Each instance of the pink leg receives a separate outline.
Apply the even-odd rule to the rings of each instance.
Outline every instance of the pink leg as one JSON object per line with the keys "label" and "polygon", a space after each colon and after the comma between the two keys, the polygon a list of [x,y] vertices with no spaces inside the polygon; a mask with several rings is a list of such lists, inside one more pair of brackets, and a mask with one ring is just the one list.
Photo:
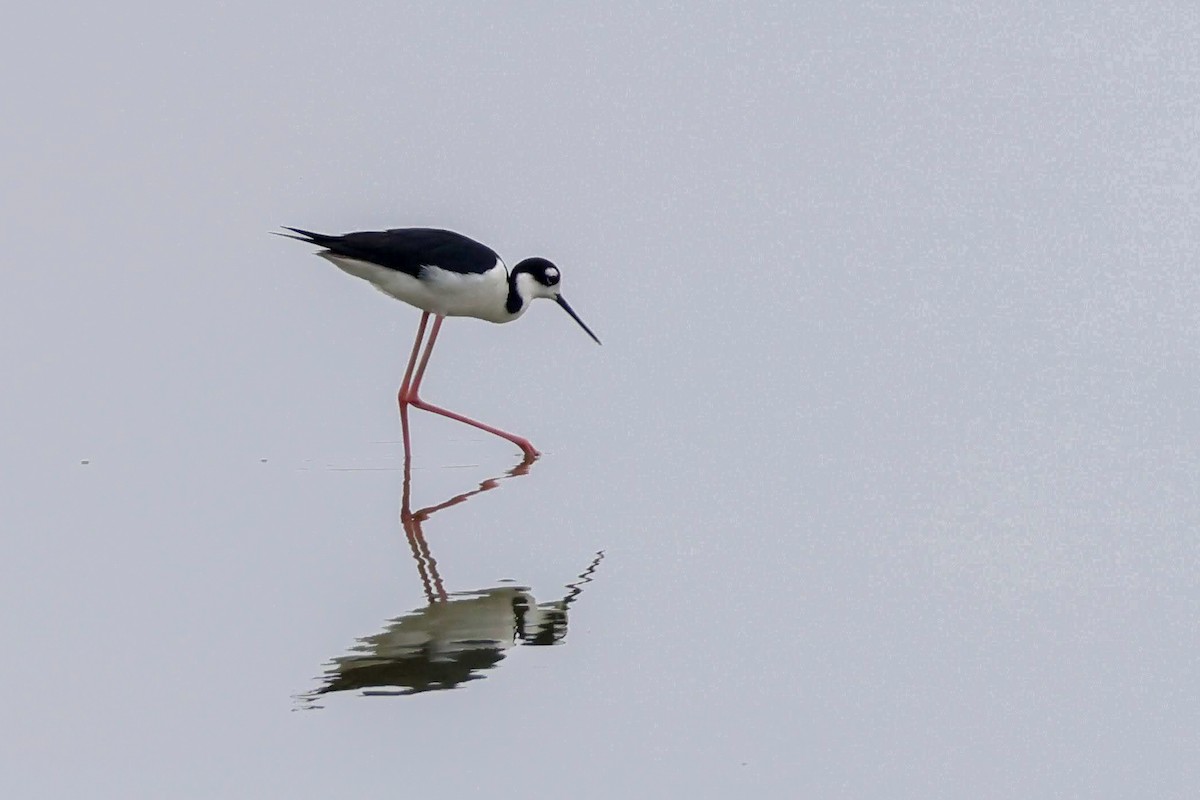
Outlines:
{"label": "pink leg", "polygon": [[407,413],[407,404],[402,402],[399,407],[400,414],[402,425],[402,430],[404,450],[406,462],[411,461],[411,447],[408,418]]}
{"label": "pink leg", "polygon": [[[410,382],[421,346],[430,312],[423,312],[412,351],[398,396],[398,401],[401,409],[408,404],[411,395],[415,395],[415,385],[410,396]],[[435,322],[435,329],[439,323]],[[417,381],[419,384],[419,376]]]}
{"label": "pink leg", "polygon": [[[505,439],[518,446],[529,459],[540,455],[529,440],[515,435],[429,403],[419,398],[419,389],[444,317],[439,315],[435,317],[428,341],[406,397],[402,393],[401,405],[410,404],[417,408],[441,415],[472,426]],[[412,357],[416,356],[415,346]],[[412,365],[410,359],[410,371]]]}
{"label": "pink leg", "polygon": [[411,458],[411,447],[407,411],[410,393],[410,383],[424,336],[430,312],[423,312],[403,381],[398,394],[398,402],[402,424],[403,440],[406,459]]}
{"label": "pink leg", "polygon": [[[435,315],[433,325],[425,349],[418,366],[412,383],[410,395],[412,399],[418,399],[420,385],[423,379],[436,339],[439,334],[441,325],[444,319],[442,315]],[[414,357],[416,352],[414,349]]]}

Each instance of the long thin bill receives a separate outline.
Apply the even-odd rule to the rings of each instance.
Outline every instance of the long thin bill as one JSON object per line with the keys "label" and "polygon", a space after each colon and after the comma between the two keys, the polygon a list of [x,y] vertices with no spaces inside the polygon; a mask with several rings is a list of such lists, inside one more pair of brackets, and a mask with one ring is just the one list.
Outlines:
{"label": "long thin bill", "polygon": [[560,293],[556,298],[556,302],[572,317],[597,344],[602,344],[596,336],[572,309],[563,296]]}

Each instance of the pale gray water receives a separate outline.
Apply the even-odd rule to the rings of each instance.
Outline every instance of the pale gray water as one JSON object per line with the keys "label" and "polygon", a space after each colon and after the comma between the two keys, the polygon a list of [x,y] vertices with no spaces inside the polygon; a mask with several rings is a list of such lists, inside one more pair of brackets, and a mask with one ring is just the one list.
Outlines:
{"label": "pale gray water", "polygon": [[[4,290],[1,294],[0,633],[3,637],[0,796],[223,798],[503,794],[525,797],[1194,797],[1200,789],[1198,460],[1200,12],[1188,3],[1133,10],[865,6],[834,11],[791,4],[610,10],[378,4],[170,7],[116,3],[90,9],[26,5],[7,15],[2,97]],[[333,231],[404,225],[450,226],[483,240],[510,260],[543,254],[563,266],[566,296],[605,343],[600,348],[549,302],[511,326],[449,320],[424,389],[429,399],[527,435],[547,453],[529,470],[425,519],[422,534],[448,599],[484,600],[523,591],[523,610],[562,601],[603,551],[548,648],[505,637],[502,612],[450,642],[494,642],[469,656],[499,659],[456,688],[380,698],[352,688],[305,700],[350,653],[432,603],[400,517],[403,475],[395,395],[418,315],[268,231],[281,224]],[[442,419],[414,416],[413,510],[442,503],[517,465],[515,448]]]}

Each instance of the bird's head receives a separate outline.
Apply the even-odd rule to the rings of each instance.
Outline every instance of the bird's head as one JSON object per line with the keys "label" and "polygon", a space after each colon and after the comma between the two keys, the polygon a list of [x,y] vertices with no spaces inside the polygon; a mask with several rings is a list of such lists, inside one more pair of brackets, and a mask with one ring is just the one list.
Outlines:
{"label": "bird's head", "polygon": [[522,298],[526,300],[541,298],[552,299],[570,315],[596,343],[600,344],[599,340],[568,304],[561,292],[561,273],[557,266],[545,258],[533,257],[519,262],[512,271],[511,279]]}

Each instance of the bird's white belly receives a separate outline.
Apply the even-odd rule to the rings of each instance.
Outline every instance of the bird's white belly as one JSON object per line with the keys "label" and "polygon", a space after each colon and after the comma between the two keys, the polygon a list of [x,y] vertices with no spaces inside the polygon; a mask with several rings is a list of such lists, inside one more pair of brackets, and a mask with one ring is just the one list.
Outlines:
{"label": "bird's white belly", "polygon": [[386,294],[420,309],[445,316],[467,316],[494,322],[506,322],[513,318],[505,309],[508,292],[507,271],[502,262],[486,272],[478,274],[460,274],[433,267],[423,267],[421,278],[415,278],[405,273],[381,267],[372,263],[325,252],[320,254],[345,272],[367,281]]}

